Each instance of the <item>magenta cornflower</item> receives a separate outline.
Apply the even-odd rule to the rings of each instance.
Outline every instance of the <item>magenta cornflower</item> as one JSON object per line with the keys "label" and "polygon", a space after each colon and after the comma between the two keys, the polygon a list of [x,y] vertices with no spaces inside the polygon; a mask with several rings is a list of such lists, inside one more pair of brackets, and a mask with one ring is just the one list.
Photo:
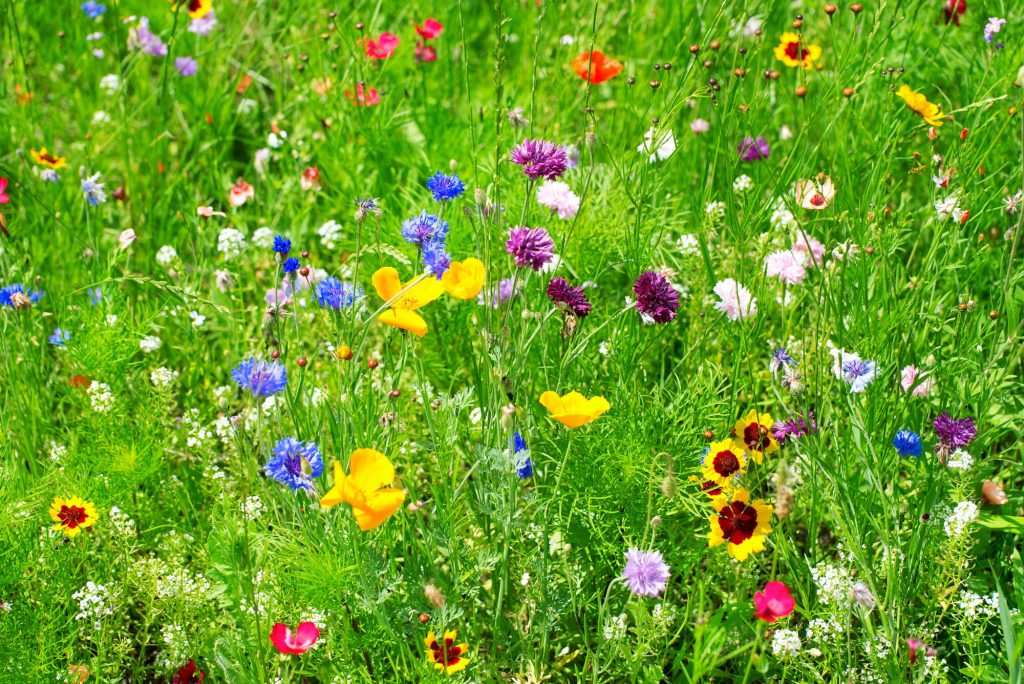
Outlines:
{"label": "magenta cornflower", "polygon": [[570,313],[578,318],[586,317],[591,309],[591,305],[587,299],[582,285],[578,287],[570,284],[562,277],[555,277],[549,282],[546,292],[548,297],[561,309]]}
{"label": "magenta cornflower", "polygon": [[636,297],[636,308],[645,322],[666,323],[673,319],[679,306],[679,295],[665,276],[653,271],[647,271],[640,275],[633,285],[633,292]]}
{"label": "magenta cornflower", "polygon": [[966,446],[972,442],[976,436],[977,428],[971,417],[961,419],[953,418],[946,412],[944,412],[934,420],[935,432],[941,443],[937,446],[937,450],[944,447],[949,450]]}
{"label": "magenta cornflower", "polygon": [[548,141],[540,140],[526,139],[511,151],[510,158],[512,162],[522,167],[524,173],[532,180],[543,178],[550,180],[556,179],[564,173],[569,163],[568,157],[564,148]]}
{"label": "magenta cornflower", "polygon": [[640,596],[651,597],[660,596],[665,590],[670,574],[670,568],[664,561],[661,553],[655,550],[649,551],[642,551],[632,546],[625,554],[626,560],[626,565],[622,576],[633,594]]}
{"label": "magenta cornflower", "polygon": [[807,415],[806,420],[802,417],[798,415],[787,421],[779,421],[773,424],[771,428],[772,435],[780,445],[789,440],[796,440],[808,434],[817,430],[817,426],[814,417],[813,411],[809,411]]}
{"label": "magenta cornflower", "polygon": [[770,153],[770,148],[768,143],[763,137],[759,136],[756,139],[750,136],[746,136],[738,146],[738,152],[742,160],[749,162],[757,161],[768,158]]}
{"label": "magenta cornflower", "polygon": [[506,251],[514,257],[516,265],[522,267],[531,267],[535,272],[539,270],[554,258],[554,243],[547,231],[543,227],[533,228],[517,226],[511,229],[506,244]]}

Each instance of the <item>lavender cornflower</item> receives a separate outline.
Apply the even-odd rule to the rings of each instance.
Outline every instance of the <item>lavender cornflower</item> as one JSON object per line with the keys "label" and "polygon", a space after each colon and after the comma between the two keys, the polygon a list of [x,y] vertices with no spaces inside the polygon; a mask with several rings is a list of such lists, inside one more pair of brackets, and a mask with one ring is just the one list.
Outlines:
{"label": "lavender cornflower", "polygon": [[784,366],[796,366],[797,364],[792,358],[787,349],[779,347],[775,349],[771,360],[769,366],[771,373],[775,376]]}
{"label": "lavender cornflower", "polygon": [[435,201],[442,202],[448,201],[457,198],[463,194],[465,189],[462,180],[455,174],[447,175],[439,171],[426,182],[426,188],[431,191]]}
{"label": "lavender cornflower", "polygon": [[856,355],[852,354],[842,363],[842,377],[850,386],[851,393],[858,393],[863,392],[870,383],[875,379],[876,371],[876,362],[862,360]]}
{"label": "lavender cornflower", "polygon": [[401,230],[402,237],[405,241],[415,245],[421,250],[425,250],[429,243],[437,241],[444,241],[449,231],[449,227],[447,223],[436,215],[427,214],[424,210],[419,216],[407,220],[403,222]]}
{"label": "lavender cornflower", "polygon": [[427,272],[433,274],[439,281],[451,265],[451,258],[447,251],[444,239],[436,239],[427,243],[422,249],[421,256],[423,264]]}
{"label": "lavender cornflower", "polygon": [[542,140],[526,139],[511,151],[510,156],[511,161],[522,168],[524,172],[532,181],[542,177],[551,180],[556,179],[564,173],[569,163],[568,157],[564,148],[553,143]]}
{"label": "lavender cornflower", "polygon": [[48,341],[55,346],[64,346],[71,338],[70,333],[57,326],[48,338]]}
{"label": "lavender cornflower", "polygon": [[16,309],[22,309],[27,308],[30,304],[38,302],[43,296],[43,291],[26,290],[23,284],[17,283],[0,288],[0,306],[4,306]]}
{"label": "lavender cornflower", "polygon": [[364,295],[362,289],[351,284],[342,282],[335,277],[327,277],[317,283],[315,290],[316,300],[320,306],[338,310],[350,307]]}
{"label": "lavender cornflower", "polygon": [[276,236],[273,241],[273,251],[283,256],[288,254],[291,250],[292,244],[291,240],[282,236]]}
{"label": "lavender cornflower", "polygon": [[523,479],[527,479],[533,476],[533,465],[525,441],[519,432],[514,432],[512,442],[512,453],[517,476]]}
{"label": "lavender cornflower", "polygon": [[478,304],[484,306],[489,303],[492,308],[498,308],[499,305],[518,293],[518,289],[513,278],[503,278],[494,286],[488,290],[482,290],[478,296]]}
{"label": "lavender cornflower", "polygon": [[547,296],[561,309],[578,318],[586,317],[591,310],[591,305],[586,297],[584,288],[571,285],[562,277],[555,277],[550,280],[546,292]]}
{"label": "lavender cornflower", "polygon": [[625,554],[626,564],[622,577],[626,582],[634,595],[649,597],[660,596],[665,590],[670,574],[670,568],[664,561],[661,553],[655,550],[649,551],[642,551],[632,546]]}
{"label": "lavender cornflower", "polygon": [[135,46],[139,47],[142,51],[152,56],[159,57],[165,57],[168,51],[167,47],[159,37],[151,32],[149,28],[149,21],[147,17],[142,17],[139,21],[138,25],[130,36],[129,41],[130,47]]}
{"label": "lavender cornflower", "polygon": [[241,388],[251,393],[254,397],[261,398],[276,394],[284,390],[287,385],[287,374],[286,369],[281,363],[258,360],[251,358],[238,364],[232,371],[231,376]]}
{"label": "lavender cornflower", "polygon": [[83,193],[90,205],[97,206],[107,201],[107,196],[104,190],[105,183],[99,183],[98,180],[101,174],[97,173],[81,181],[81,188]]}
{"label": "lavender cornflower", "polygon": [[190,77],[195,75],[197,71],[198,65],[197,61],[190,56],[175,57],[174,66],[180,77]]}
{"label": "lavender cornflower", "polygon": [[944,412],[934,420],[935,432],[941,443],[936,446],[936,450],[950,451],[954,449],[966,446],[972,442],[976,436],[977,428],[971,417],[961,419],[953,418],[946,412]]}
{"label": "lavender cornflower", "polygon": [[679,304],[679,295],[665,276],[653,271],[648,271],[641,274],[634,283],[632,290],[636,298],[636,309],[646,323],[667,323],[675,317]]}
{"label": "lavender cornflower", "polygon": [[542,227],[533,228],[516,226],[510,230],[509,237],[506,243],[506,252],[514,256],[516,265],[520,267],[529,267],[536,271],[538,271],[554,258],[554,243],[547,231]]}
{"label": "lavender cornflower", "polygon": [[742,160],[748,162],[758,161],[769,158],[770,148],[767,142],[763,137],[759,136],[756,139],[750,136],[746,136],[738,146],[738,152]]}
{"label": "lavender cornflower", "polygon": [[789,440],[797,440],[806,435],[817,430],[817,425],[814,419],[813,411],[809,411],[807,415],[806,420],[799,415],[787,421],[778,421],[773,424],[770,430],[772,435],[779,444],[783,444]]}
{"label": "lavender cornflower", "polygon": [[984,28],[984,38],[987,43],[992,43],[995,34],[1001,32],[1002,26],[1006,24],[1006,20],[998,17],[990,17]]}
{"label": "lavender cornflower", "polygon": [[917,434],[910,430],[903,430],[897,431],[892,442],[900,456],[911,456],[920,457],[923,452],[921,440]]}
{"label": "lavender cornflower", "polygon": [[280,439],[273,449],[274,456],[269,459],[264,470],[268,476],[296,491],[301,489],[309,491],[313,490],[312,480],[322,474],[324,467],[322,456],[314,442],[303,443],[292,437]]}

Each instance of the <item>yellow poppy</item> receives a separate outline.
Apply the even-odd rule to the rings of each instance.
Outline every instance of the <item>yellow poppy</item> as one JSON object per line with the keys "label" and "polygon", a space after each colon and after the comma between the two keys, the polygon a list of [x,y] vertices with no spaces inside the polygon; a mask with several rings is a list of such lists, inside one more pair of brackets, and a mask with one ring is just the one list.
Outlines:
{"label": "yellow poppy", "polygon": [[398,510],[405,498],[405,492],[400,489],[384,487],[395,479],[395,471],[393,465],[386,456],[372,449],[356,449],[350,457],[349,472],[347,477],[339,461],[334,461],[334,484],[320,501],[321,506],[329,508],[341,503],[348,503],[352,508],[359,528],[364,531],[375,529]]}
{"label": "yellow poppy", "polygon": [[550,413],[554,419],[571,428],[576,428],[591,422],[610,409],[610,405],[603,397],[597,396],[588,399],[578,392],[572,391],[561,398],[555,391],[545,391],[538,400]]}
{"label": "yellow poppy", "polygon": [[190,18],[195,19],[205,17],[212,9],[212,4],[211,0],[189,0],[188,5],[188,13]]}
{"label": "yellow poppy", "polygon": [[941,111],[939,106],[928,101],[923,94],[912,91],[908,85],[904,84],[896,93],[899,97],[903,99],[909,108],[922,117],[931,126],[938,127],[942,125],[944,116]]}
{"label": "yellow poppy", "polygon": [[97,514],[94,504],[77,497],[66,499],[58,496],[54,498],[49,509],[49,514],[52,520],[56,523],[52,529],[62,532],[69,537],[74,537],[83,529],[91,529],[97,518]]}
{"label": "yellow poppy", "polygon": [[34,161],[38,164],[55,170],[63,168],[67,165],[65,157],[61,157],[48,153],[47,149],[44,147],[39,150],[31,149],[30,153]]}
{"label": "yellow poppy", "polygon": [[773,424],[773,419],[769,413],[758,413],[756,409],[751,409],[746,416],[738,420],[733,428],[737,442],[745,447],[749,456],[758,464],[762,463],[764,455],[774,453],[780,449],[770,430]]}
{"label": "yellow poppy", "polygon": [[808,70],[813,67],[815,61],[821,57],[822,51],[820,46],[803,44],[799,35],[791,32],[782,33],[779,45],[774,48],[775,57],[789,67],[801,67]]}
{"label": "yellow poppy", "polygon": [[452,261],[449,268],[442,276],[441,285],[450,295],[458,299],[468,300],[477,296],[484,286],[485,280],[485,268],[483,263],[474,257],[461,262],[457,261]]}
{"label": "yellow poppy", "polygon": [[705,481],[712,482],[719,486],[725,486],[732,483],[736,475],[740,475],[746,473],[746,458],[744,452],[744,446],[731,439],[718,442],[713,442],[710,446],[709,451],[704,457],[701,473]]}
{"label": "yellow poppy", "polygon": [[373,273],[372,282],[379,296],[387,302],[391,302],[389,309],[377,317],[382,322],[409,331],[421,337],[427,333],[427,324],[416,310],[438,298],[444,291],[441,283],[432,277],[428,276],[404,285],[401,282],[396,269],[389,267],[384,267]]}
{"label": "yellow poppy", "polygon": [[731,501],[724,495],[713,498],[712,505],[717,513],[710,516],[709,547],[715,547],[727,542],[729,555],[738,560],[743,561],[752,553],[760,552],[764,549],[765,535],[771,532],[771,520],[772,508],[759,499],[750,504],[750,495],[744,488],[738,488],[733,495]]}
{"label": "yellow poppy", "polygon": [[469,659],[464,655],[468,649],[468,643],[454,644],[457,634],[456,630],[445,631],[443,640],[439,642],[434,632],[430,631],[424,641],[428,649],[426,653],[428,662],[434,663],[435,669],[440,670],[449,675],[461,671],[469,664]]}

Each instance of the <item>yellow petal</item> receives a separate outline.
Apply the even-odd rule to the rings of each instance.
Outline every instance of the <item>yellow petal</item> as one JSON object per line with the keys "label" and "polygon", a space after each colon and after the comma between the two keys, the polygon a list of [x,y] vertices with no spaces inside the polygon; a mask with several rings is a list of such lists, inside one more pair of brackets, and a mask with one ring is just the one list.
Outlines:
{"label": "yellow petal", "polygon": [[398,294],[402,288],[400,279],[397,270],[392,267],[382,267],[375,272],[372,277],[372,282],[379,296],[386,302],[390,300]]}
{"label": "yellow petal", "polygon": [[399,489],[389,488],[377,491],[368,496],[365,506],[353,506],[353,512],[359,527],[363,532],[377,528],[400,508],[405,498],[405,492]]}
{"label": "yellow petal", "polygon": [[391,483],[395,477],[395,470],[387,456],[373,449],[357,449],[351,454],[349,466],[349,483],[364,494],[369,495],[379,488]]}
{"label": "yellow petal", "polygon": [[428,331],[427,325],[424,319],[414,311],[407,309],[389,309],[378,316],[378,320],[383,323],[408,331],[422,338]]}
{"label": "yellow petal", "polygon": [[553,415],[564,413],[564,405],[562,400],[557,393],[549,390],[544,392],[539,399],[539,403],[545,407]]}
{"label": "yellow petal", "polygon": [[435,300],[446,291],[440,281],[436,277],[428,276],[418,282],[401,296],[395,308],[418,309]]}
{"label": "yellow petal", "polygon": [[453,297],[464,300],[468,300],[477,296],[484,286],[485,280],[485,268],[482,262],[475,258],[469,258],[462,262],[453,261],[442,277],[441,283],[445,290]]}
{"label": "yellow petal", "polygon": [[332,507],[344,501],[344,497],[343,493],[345,488],[346,478],[343,468],[337,459],[334,463],[334,484],[331,488],[320,501],[321,506],[328,508]]}

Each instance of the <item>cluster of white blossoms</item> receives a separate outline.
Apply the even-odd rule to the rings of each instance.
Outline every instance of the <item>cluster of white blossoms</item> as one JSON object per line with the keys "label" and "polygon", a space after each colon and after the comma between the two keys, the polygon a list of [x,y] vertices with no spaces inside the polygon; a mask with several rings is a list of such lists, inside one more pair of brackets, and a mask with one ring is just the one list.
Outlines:
{"label": "cluster of white blossoms", "polygon": [[964,614],[968,619],[972,620],[995,617],[998,613],[999,607],[999,595],[996,591],[987,596],[978,594],[972,591],[964,589],[961,593],[956,605]]}
{"label": "cluster of white blossoms", "polygon": [[247,520],[254,521],[263,515],[266,509],[261,499],[258,495],[251,495],[243,501],[240,508],[243,514]]}
{"label": "cluster of white blossoms", "polygon": [[946,465],[950,468],[964,471],[968,471],[973,465],[974,460],[972,455],[967,451],[958,448],[949,455]]}
{"label": "cluster of white blossoms", "polygon": [[164,245],[158,249],[155,257],[158,264],[165,267],[171,265],[177,257],[176,249],[172,246],[168,245]]}
{"label": "cluster of white blossoms", "polygon": [[206,577],[199,573],[193,574],[185,567],[175,569],[166,575],[157,585],[157,597],[163,600],[179,599],[194,604],[202,603],[209,597],[212,589],[212,584]]}
{"label": "cluster of white blossoms", "polygon": [[150,375],[152,384],[159,388],[168,388],[178,377],[180,372],[164,367],[159,367],[151,371]]}
{"label": "cluster of white blossoms", "polygon": [[99,413],[106,413],[110,411],[114,405],[115,399],[107,383],[94,382],[87,388],[87,393],[89,397],[92,409]]}
{"label": "cluster of white blossoms", "polygon": [[626,636],[627,631],[626,614],[609,617],[604,624],[602,633],[605,640],[620,640]]}
{"label": "cluster of white blossoms", "polygon": [[114,614],[114,608],[109,589],[104,585],[88,581],[84,587],[72,595],[72,599],[78,603],[78,612],[75,616],[76,621],[90,621],[95,631],[99,631],[102,626],[102,619]]}
{"label": "cluster of white blossoms", "polygon": [[246,246],[245,237],[241,232],[233,228],[225,228],[219,232],[217,250],[223,254],[226,260],[229,260],[239,256]]}
{"label": "cluster of white blossoms", "polygon": [[948,536],[955,538],[963,535],[968,527],[978,516],[978,506],[973,502],[969,501],[965,501],[957,504],[953,511],[944,519],[944,528]]}
{"label": "cluster of white blossoms", "polygon": [[135,532],[135,521],[116,506],[110,508],[109,515],[111,522],[112,528],[117,535],[126,538],[134,536]]}
{"label": "cluster of white blossoms", "polygon": [[187,434],[186,443],[188,447],[193,448],[201,447],[206,441],[212,437],[212,432],[200,421],[198,408],[191,408],[182,418],[182,423],[187,429]]}
{"label": "cluster of white blossoms", "polygon": [[325,223],[316,230],[321,239],[321,244],[328,249],[333,249],[342,236],[342,226],[336,221],[332,219]]}
{"label": "cluster of white blossoms", "polygon": [[800,651],[802,644],[799,634],[796,631],[788,629],[779,629],[774,632],[771,643],[772,653],[777,657],[786,657],[795,655]]}
{"label": "cluster of white blossoms", "polygon": [[141,339],[139,343],[140,350],[145,353],[152,353],[160,349],[162,345],[162,340],[157,336],[148,336]]}
{"label": "cluster of white blossoms", "polygon": [[817,587],[818,600],[825,605],[843,605],[849,601],[853,583],[848,570],[844,568],[824,563],[820,563],[811,569],[811,575]]}

